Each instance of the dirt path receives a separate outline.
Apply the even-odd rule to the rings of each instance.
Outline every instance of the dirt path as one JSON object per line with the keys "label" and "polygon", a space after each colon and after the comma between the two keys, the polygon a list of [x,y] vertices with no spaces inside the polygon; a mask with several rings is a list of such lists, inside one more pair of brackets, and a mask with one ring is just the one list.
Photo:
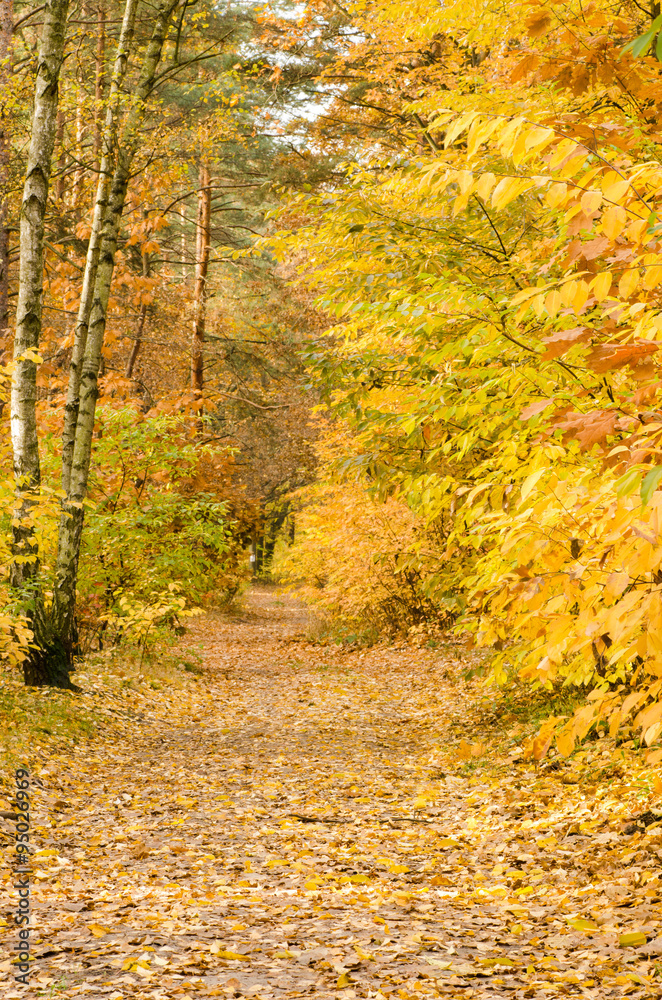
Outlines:
{"label": "dirt path", "polygon": [[[382,650],[346,652],[305,642],[308,611],[267,589],[257,589],[240,618],[207,617],[197,624],[193,639],[202,645],[206,674],[199,684],[198,713],[185,719],[135,718],[123,742],[102,738],[48,763],[34,792],[37,824],[33,908],[37,926],[33,986],[16,988],[6,960],[1,996],[178,997],[421,997],[658,997],[657,958],[662,952],[655,839],[649,833],[623,834],[614,787],[589,791],[567,769],[544,774],[530,766],[468,757],[463,737],[480,724],[466,719],[459,689],[442,678],[450,661],[448,651]],[[639,932],[636,947],[619,945],[621,934]]]}

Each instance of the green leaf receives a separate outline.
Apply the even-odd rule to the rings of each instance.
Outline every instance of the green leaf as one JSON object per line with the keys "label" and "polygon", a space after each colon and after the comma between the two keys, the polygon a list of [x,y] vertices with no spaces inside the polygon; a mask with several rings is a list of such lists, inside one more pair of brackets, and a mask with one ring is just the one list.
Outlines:
{"label": "green leaf", "polygon": [[651,498],[662,478],[662,467],[655,467],[649,471],[643,479],[641,485],[641,495],[642,503],[645,507],[649,503]]}
{"label": "green leaf", "polygon": [[660,61],[662,61],[662,30],[658,35],[655,51],[656,58]]}
{"label": "green leaf", "polygon": [[639,484],[641,473],[640,469],[631,469],[618,479],[615,484],[615,492],[618,497],[628,496],[636,489]]}
{"label": "green leaf", "polygon": [[[621,54],[631,50],[633,56],[637,58],[643,54],[649,47],[662,26],[662,15],[659,15],[652,23],[651,27],[644,33],[633,40],[623,47]],[[660,58],[660,42],[658,38],[656,53]]]}

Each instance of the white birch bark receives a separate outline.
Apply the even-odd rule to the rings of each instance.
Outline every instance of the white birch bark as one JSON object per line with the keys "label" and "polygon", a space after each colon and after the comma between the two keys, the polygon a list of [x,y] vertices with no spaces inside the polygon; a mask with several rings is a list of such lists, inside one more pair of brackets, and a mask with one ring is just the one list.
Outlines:
{"label": "white birch bark", "polygon": [[204,382],[204,366],[203,347],[205,339],[207,288],[207,281],[210,253],[211,193],[209,167],[204,158],[200,165],[199,176],[198,205],[196,232],[196,261],[194,299],[194,318],[191,347],[191,386],[194,396],[202,403],[202,394]]}
{"label": "white birch bark", "polygon": [[121,221],[131,174],[131,165],[140,144],[147,99],[153,89],[167,31],[174,12],[183,0],[162,0],[156,9],[153,32],[144,57],[141,73],[118,144],[115,168],[102,227],[99,253],[87,334],[80,372],[79,400],[67,494],[60,523],[54,598],[54,622],[63,644],[71,646],[75,629],[75,604],[78,563],[83,522],[83,502],[86,496],[98,391],[97,387],[107,311]]}
{"label": "white birch bark", "polygon": [[117,149],[117,134],[123,83],[126,75],[133,36],[138,0],[126,0],[123,21],[117,49],[102,139],[101,158],[94,210],[77,316],[65,407],[65,415],[62,444],[62,484],[66,493],[69,489],[77,415],[81,366],[86,344],[99,258],[102,229],[107,208]]}
{"label": "white birch bark", "polygon": [[9,126],[5,109],[5,97],[9,90],[11,49],[13,26],[13,0],[0,0],[0,338],[4,338],[9,322],[9,172],[10,150]]}
{"label": "white birch bark", "polygon": [[20,218],[20,257],[18,299],[14,345],[14,373],[11,392],[11,431],[15,477],[17,484],[17,509],[15,514],[14,547],[11,581],[14,586],[22,586],[36,575],[38,567],[32,529],[25,523],[39,488],[40,472],[36,417],[36,354],[40,342],[43,280],[44,224],[57,122],[58,84],[64,49],[68,0],[49,0],[46,5],[39,49],[31,133]]}

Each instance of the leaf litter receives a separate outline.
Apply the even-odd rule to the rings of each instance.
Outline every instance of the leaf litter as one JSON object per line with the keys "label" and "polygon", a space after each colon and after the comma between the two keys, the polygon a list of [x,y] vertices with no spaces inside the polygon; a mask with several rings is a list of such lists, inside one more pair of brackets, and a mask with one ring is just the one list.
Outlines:
{"label": "leaf litter", "polygon": [[[123,694],[123,711],[106,698],[107,727],[77,746],[41,747],[33,764],[33,982],[29,990],[13,983],[11,957],[0,964],[4,997],[40,996],[141,997],[376,997],[659,997],[662,961],[659,862],[662,851],[662,816],[650,805],[659,791],[656,768],[644,765],[632,748],[601,739],[570,757],[533,761],[523,752],[524,736],[498,705],[481,702],[454,648],[376,647],[368,650],[316,644],[308,639],[309,611],[272,588],[254,588],[241,616],[209,615],[195,624],[192,637],[204,646],[204,676],[177,693]],[[1,928],[11,956],[16,936],[10,892],[12,845],[5,836],[2,876],[6,889]],[[96,683],[91,669],[80,678],[88,698]]]}

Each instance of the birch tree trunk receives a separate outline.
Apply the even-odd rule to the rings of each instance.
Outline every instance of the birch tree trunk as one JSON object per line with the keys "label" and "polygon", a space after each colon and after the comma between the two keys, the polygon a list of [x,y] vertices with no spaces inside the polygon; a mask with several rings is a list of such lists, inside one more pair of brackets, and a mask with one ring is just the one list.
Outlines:
{"label": "birch tree trunk", "polygon": [[197,222],[196,229],[196,262],[194,300],[194,320],[191,349],[191,385],[194,395],[201,397],[204,383],[204,367],[203,348],[205,337],[207,286],[207,281],[210,251],[211,193],[209,167],[204,159],[200,166],[199,180]]}
{"label": "birch tree trunk", "polygon": [[103,133],[102,122],[103,118],[102,109],[106,81],[105,74],[106,11],[105,3],[99,3],[97,19],[97,41],[95,65],[95,73],[94,156],[95,168],[99,170],[102,152],[102,139]]}
{"label": "birch tree trunk", "polygon": [[53,626],[71,664],[75,641],[75,610],[77,577],[83,521],[83,502],[86,496],[98,391],[97,387],[109,298],[120,226],[130,179],[132,162],[140,144],[147,99],[153,89],[167,31],[174,12],[183,0],[163,0],[156,8],[153,32],[145,54],[139,81],[118,143],[115,167],[103,221],[89,320],[80,369],[79,396],[68,473],[67,494],[60,523],[53,608]]}
{"label": "birch tree trunk", "polygon": [[9,125],[6,104],[9,87],[11,48],[13,28],[13,0],[0,0],[0,339],[4,338],[9,322],[9,206],[8,202],[10,150],[9,139]]}
{"label": "birch tree trunk", "polygon": [[37,554],[32,531],[26,521],[41,483],[36,420],[36,354],[40,342],[43,278],[44,223],[56,130],[59,75],[63,56],[68,0],[50,0],[45,9],[43,30],[39,50],[31,134],[20,219],[20,269],[14,351],[15,368],[11,392],[11,428],[14,468],[17,485],[17,507],[15,519],[19,524],[14,529],[14,549],[11,580],[13,586],[20,587],[33,580],[38,570]]}
{"label": "birch tree trunk", "polygon": [[[10,576],[11,585],[22,590],[25,609],[38,644],[44,644],[44,618],[37,590],[38,552],[29,516],[39,492],[40,469],[36,417],[36,359],[40,341],[43,280],[44,224],[57,122],[59,76],[63,58],[68,0],[51,0],[46,4],[39,50],[31,133],[20,218],[20,260],[18,299],[14,345],[14,372],[11,391],[11,431],[17,502],[13,520],[13,555]],[[62,686],[71,686],[68,674],[56,660],[47,676],[42,679],[40,672],[40,657],[31,655],[24,663],[25,683],[53,683]]]}
{"label": "birch tree trunk", "polygon": [[110,190],[117,150],[117,136],[122,86],[126,75],[133,36],[138,0],[126,0],[122,26],[118,43],[101,146],[101,158],[94,210],[77,316],[65,407],[65,413],[62,443],[62,485],[66,494],[69,489],[75,434],[78,412],[81,365],[86,345],[100,251],[103,223],[108,207]]}

